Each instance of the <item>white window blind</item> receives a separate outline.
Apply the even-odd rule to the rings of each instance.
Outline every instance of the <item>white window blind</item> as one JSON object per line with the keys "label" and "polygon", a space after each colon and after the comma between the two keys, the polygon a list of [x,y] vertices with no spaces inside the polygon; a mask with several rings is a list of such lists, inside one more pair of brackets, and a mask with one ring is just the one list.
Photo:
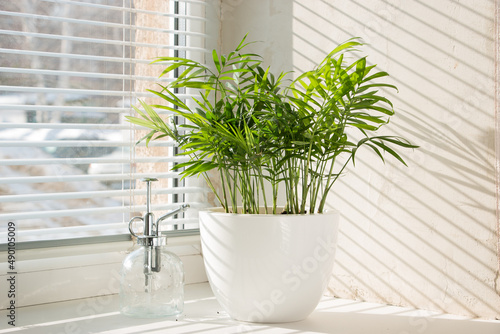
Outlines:
{"label": "white window blind", "polygon": [[18,241],[47,240],[101,236],[127,233],[127,223],[132,216],[142,216],[146,207],[146,191],[141,179],[154,176],[160,180],[152,185],[152,208],[157,216],[184,203],[190,204],[191,209],[181,217],[166,222],[173,229],[197,229],[197,209],[206,206],[206,188],[197,180],[180,180],[178,173],[170,172],[173,164],[184,161],[185,157],[179,155],[174,143],[168,140],[152,142],[148,148],[135,142],[147,132],[124,121],[126,115],[134,115],[131,106],[141,99],[154,104],[154,97],[145,90],[154,87],[163,68],[159,65],[148,65],[157,56],[188,56],[204,60],[206,37],[205,1],[199,0],[74,0],[20,0],[0,2],[0,242],[5,244],[8,221],[16,224]]}

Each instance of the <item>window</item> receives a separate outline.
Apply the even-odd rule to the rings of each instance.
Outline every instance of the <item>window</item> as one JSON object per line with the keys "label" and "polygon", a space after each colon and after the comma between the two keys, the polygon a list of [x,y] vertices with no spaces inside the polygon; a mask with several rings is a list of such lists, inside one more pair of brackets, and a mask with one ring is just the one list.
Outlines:
{"label": "window", "polygon": [[185,160],[171,141],[153,142],[149,148],[135,142],[146,132],[127,123],[124,116],[133,114],[132,106],[141,98],[152,104],[154,98],[145,90],[156,83],[163,66],[149,64],[156,56],[173,55],[205,58],[205,1],[197,0],[81,0],[20,0],[0,2],[0,244],[5,243],[8,221],[16,224],[17,241],[23,242],[75,238],[93,238],[97,236],[128,235],[127,224],[130,218],[144,213],[146,201],[145,186],[140,180],[144,177],[155,177],[160,180],[152,185],[153,210],[157,216],[186,202],[193,208],[173,222],[169,228],[187,231],[197,228],[196,209],[206,205],[206,190],[199,180],[180,180],[178,174],[170,171],[172,165]]}

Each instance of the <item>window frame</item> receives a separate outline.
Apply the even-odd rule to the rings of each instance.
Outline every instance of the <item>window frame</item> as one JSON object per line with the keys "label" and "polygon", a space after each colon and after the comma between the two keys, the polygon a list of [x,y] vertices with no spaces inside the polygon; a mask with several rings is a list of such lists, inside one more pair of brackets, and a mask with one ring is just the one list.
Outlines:
{"label": "window frame", "polygon": [[[65,247],[73,245],[100,244],[100,243],[119,242],[128,241],[132,240],[130,234],[126,232],[110,235],[97,236],[53,239],[32,241],[22,241],[16,243],[16,247],[21,250],[46,248],[59,247]],[[179,18],[186,13],[179,13],[179,3],[189,4],[190,3],[198,4],[205,3],[205,6],[209,7],[209,1],[197,0],[171,0],[170,2],[175,4],[174,30],[179,30],[180,23],[179,22]],[[169,223],[174,229],[170,231],[166,231],[168,237],[179,237],[199,234],[199,228],[182,229],[178,229],[177,224],[173,223]],[[0,252],[6,251],[8,247],[7,243],[0,243]],[[44,0],[50,2],[72,3],[72,1],[60,0]],[[174,35],[175,42],[175,46],[179,46],[179,42],[178,33]],[[177,195],[171,195],[174,199],[173,203],[178,202]],[[175,55],[179,55],[177,51]],[[174,182],[178,180],[176,177]],[[185,196],[184,192],[181,196]]]}

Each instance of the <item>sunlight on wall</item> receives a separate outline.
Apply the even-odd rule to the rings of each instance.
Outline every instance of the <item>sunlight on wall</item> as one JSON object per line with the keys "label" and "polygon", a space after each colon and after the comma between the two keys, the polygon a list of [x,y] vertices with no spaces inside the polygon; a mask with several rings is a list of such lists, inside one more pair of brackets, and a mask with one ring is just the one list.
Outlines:
{"label": "sunlight on wall", "polygon": [[495,174],[495,49],[495,1],[376,0],[372,1],[307,0],[241,1],[222,1],[227,14],[222,24],[222,43],[229,50],[248,31],[251,40],[262,40],[261,44],[251,47],[262,53],[276,71],[293,69],[298,72],[310,69],[338,44],[354,36],[362,37],[368,45],[361,50],[368,55],[368,62],[389,73],[400,93],[387,92],[395,104],[397,113],[388,127],[387,132],[406,137],[422,148],[402,152],[409,167],[404,167],[389,159],[384,166],[368,149],[361,153],[355,169],[351,169],[334,188],[330,206],[340,210],[342,218],[337,260],[329,289],[330,293],[338,296],[490,318],[500,318],[500,289]]}
{"label": "sunlight on wall", "polygon": [[[386,167],[377,162],[371,166],[372,156],[365,155],[362,163],[344,177],[336,190],[336,195],[330,204],[342,211],[344,220],[337,263],[330,288],[332,293],[346,297],[385,301],[389,303],[441,310],[448,312],[491,317],[498,316],[500,301],[496,287],[498,264],[495,206],[494,135],[494,77],[493,2],[485,2],[479,7],[471,1],[459,4],[453,1],[395,1],[353,2],[321,1],[312,6],[304,1],[294,1],[294,66],[308,66],[310,60],[316,61],[316,55],[353,36],[361,36],[368,44],[368,59],[390,73],[400,92],[393,97],[399,115],[393,119],[390,129],[420,145],[420,150],[405,153],[410,168],[397,166],[388,160]],[[306,57],[303,50],[313,50],[312,57]]]}

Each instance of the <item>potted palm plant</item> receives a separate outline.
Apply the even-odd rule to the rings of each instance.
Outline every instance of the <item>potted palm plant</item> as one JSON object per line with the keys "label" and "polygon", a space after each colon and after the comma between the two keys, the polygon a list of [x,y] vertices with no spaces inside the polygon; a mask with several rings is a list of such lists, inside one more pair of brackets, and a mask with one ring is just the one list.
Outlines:
{"label": "potted palm plant", "polygon": [[[269,322],[297,321],[304,318],[314,310],[326,286],[332,270],[338,224],[338,212],[326,208],[326,201],[335,183],[350,164],[354,165],[357,152],[362,146],[371,149],[384,161],[386,154],[407,165],[393,147],[415,148],[408,140],[397,136],[377,135],[377,131],[388,122],[394,111],[392,102],[380,93],[380,89],[398,89],[391,84],[379,82],[387,73],[368,66],[365,57],[348,62],[344,58],[363,43],[355,37],[332,50],[317,67],[300,75],[294,80],[287,80],[287,73],[273,74],[268,67],[263,69],[261,56],[244,52],[246,35],[235,50],[225,55],[213,51],[211,66],[186,58],[164,57],[154,60],[165,64],[164,75],[177,69],[180,73],[175,80],[152,91],[166,103],[149,105],[141,101],[142,108],[135,107],[139,117],[128,117],[129,121],[152,130],[142,139],[147,142],[166,136],[173,138],[191,159],[174,167],[184,176],[203,176],[219,202],[221,207],[200,212],[200,229],[205,265],[211,286],[220,303],[233,318],[246,321]],[[185,119],[181,126],[160,116],[156,110],[166,110]],[[176,92],[181,88],[199,90],[199,95],[188,102]]]}

